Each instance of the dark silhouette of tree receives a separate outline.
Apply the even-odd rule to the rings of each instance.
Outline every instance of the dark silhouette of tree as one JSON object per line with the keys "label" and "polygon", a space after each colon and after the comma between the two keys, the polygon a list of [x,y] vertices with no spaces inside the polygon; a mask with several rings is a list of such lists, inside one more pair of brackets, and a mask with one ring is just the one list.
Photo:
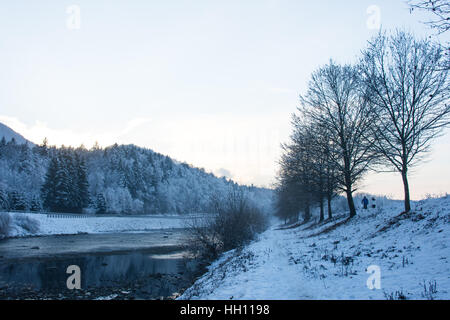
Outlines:
{"label": "dark silhouette of tree", "polygon": [[295,210],[292,214],[301,210],[304,212],[303,218],[304,222],[308,222],[311,217],[311,206],[314,201],[314,175],[311,150],[312,139],[306,128],[302,126],[297,122],[289,144],[281,145],[284,151],[280,161],[280,165],[281,169],[280,173],[281,179],[285,185],[285,190],[291,197],[291,204]]}
{"label": "dark silhouette of tree", "polygon": [[335,169],[330,157],[332,157],[328,134],[326,130],[302,116],[298,116],[294,114],[292,118],[293,132],[290,138],[290,142],[282,145],[283,153],[280,162],[280,170],[278,176],[277,193],[278,197],[277,202],[277,215],[286,221],[288,220],[292,222],[297,221],[299,211],[303,211],[304,215],[304,222],[310,221],[311,213],[311,206],[318,203],[320,211],[320,222],[325,219],[325,201],[328,201],[328,216],[330,219],[332,215],[331,208],[331,200],[335,196],[337,189],[337,181]]}
{"label": "dark silhouette of tree", "polygon": [[306,95],[300,97],[302,105],[299,111],[312,122],[327,132],[329,148],[331,153],[329,160],[336,173],[337,187],[346,194],[351,218],[357,214],[353,198],[353,193],[356,185],[362,178],[367,171],[374,157],[367,135],[372,119],[372,113],[366,101],[366,95],[361,89],[361,81],[357,68],[349,65],[341,66],[331,62],[313,73],[312,78],[309,83]]}
{"label": "dark silhouette of tree", "polygon": [[314,175],[315,197],[319,203],[320,213],[320,222],[324,221],[324,202],[327,201],[328,219],[332,218],[331,200],[337,195],[338,189],[338,174],[332,152],[333,146],[329,135],[329,131],[324,128],[313,123],[308,126],[312,141],[310,146],[312,157],[312,168]]}

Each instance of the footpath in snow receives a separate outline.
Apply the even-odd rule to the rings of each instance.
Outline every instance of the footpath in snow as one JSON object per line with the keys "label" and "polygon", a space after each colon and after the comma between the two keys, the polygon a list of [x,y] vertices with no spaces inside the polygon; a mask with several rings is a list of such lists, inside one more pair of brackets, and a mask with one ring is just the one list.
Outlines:
{"label": "footpath in snow", "polygon": [[209,271],[199,279],[179,299],[297,300],[306,299],[450,299],[450,293],[450,196],[439,199],[432,199],[416,202],[412,213],[400,215],[402,203],[398,201],[390,201],[381,208],[359,211],[357,217],[348,221],[347,214],[337,215],[333,220],[320,224],[313,222],[295,227],[282,229],[274,227],[261,235],[259,239],[240,251],[235,250],[226,253],[209,267]]}

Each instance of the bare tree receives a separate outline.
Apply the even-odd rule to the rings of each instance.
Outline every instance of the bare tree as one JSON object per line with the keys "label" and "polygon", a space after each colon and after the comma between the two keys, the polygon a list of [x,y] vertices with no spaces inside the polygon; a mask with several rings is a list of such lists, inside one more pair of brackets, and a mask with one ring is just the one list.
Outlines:
{"label": "bare tree", "polygon": [[338,173],[337,180],[339,189],[346,193],[351,218],[357,214],[353,198],[353,193],[357,183],[368,169],[373,156],[370,145],[367,139],[366,135],[371,124],[371,113],[365,100],[365,96],[361,91],[361,85],[358,71],[355,67],[347,65],[343,66],[338,65],[332,62],[313,73],[306,95],[300,97],[302,105],[300,111],[328,133],[330,147],[332,147],[330,160]]}
{"label": "bare tree", "polygon": [[285,224],[288,222],[297,222],[298,218],[299,208],[297,194],[298,189],[296,186],[296,181],[290,177],[283,175],[278,175],[277,177],[278,181],[276,187],[276,201],[275,205],[276,209],[276,214],[279,218],[283,219]]}
{"label": "bare tree", "polygon": [[311,207],[314,196],[314,172],[312,160],[313,159],[311,145],[312,140],[310,134],[306,131],[306,127],[300,126],[294,120],[294,131],[291,137],[291,143],[282,145],[284,152],[280,161],[281,169],[281,175],[285,188],[285,192],[296,195],[293,204],[297,207],[297,211],[302,210],[304,214],[304,222],[308,222],[311,217]]}
{"label": "bare tree", "polygon": [[309,169],[312,174],[310,184],[312,188],[312,198],[319,204],[320,214],[319,222],[322,222],[325,218],[325,210],[324,206],[326,200],[328,203],[328,218],[332,219],[331,202],[332,198],[336,195],[338,186],[337,181],[337,171],[333,160],[332,145],[330,140],[329,131],[325,128],[312,121],[306,122],[299,117],[294,116],[293,121],[295,128],[304,137],[302,141],[294,141],[294,142],[303,144],[303,149],[307,149],[306,154],[308,154],[308,165]]}
{"label": "bare tree", "polygon": [[415,10],[420,10],[429,12],[433,14],[434,18],[426,22],[426,24],[430,25],[432,28],[437,30],[439,34],[441,34],[450,30],[450,2],[447,0],[409,0],[408,3],[410,7],[410,11],[412,12]]}
{"label": "bare tree", "polygon": [[333,146],[327,129],[312,123],[311,125],[311,129],[313,141],[312,147],[314,156],[313,163],[314,172],[316,177],[316,186],[320,208],[320,221],[324,221],[324,200],[327,200],[328,219],[332,218],[331,200],[337,195],[338,189],[338,174],[333,157]]}
{"label": "bare tree", "polygon": [[289,217],[298,219],[298,213],[301,209],[304,213],[304,221],[307,222],[311,218],[310,209],[311,205],[315,203],[319,204],[320,214],[320,222],[325,220],[325,201],[328,200],[328,219],[332,218],[331,201],[337,192],[336,174],[331,159],[331,146],[326,130],[315,123],[294,114],[292,117],[293,133],[289,144],[282,145],[284,152],[280,162],[281,168],[278,178],[278,216],[285,219]]}
{"label": "bare tree", "polygon": [[449,124],[449,116],[450,112],[448,70],[442,70],[440,66],[445,58],[442,47],[431,43],[425,40],[417,40],[409,33],[398,31],[393,35],[379,34],[374,40],[369,43],[369,47],[364,51],[361,63],[361,72],[363,76],[370,103],[376,110],[374,114],[376,117],[371,128],[375,139],[374,148],[389,164],[389,168],[400,173],[403,179],[405,202],[405,212],[411,211],[408,172],[410,168],[418,164],[429,150],[431,141],[441,133],[443,128]]}

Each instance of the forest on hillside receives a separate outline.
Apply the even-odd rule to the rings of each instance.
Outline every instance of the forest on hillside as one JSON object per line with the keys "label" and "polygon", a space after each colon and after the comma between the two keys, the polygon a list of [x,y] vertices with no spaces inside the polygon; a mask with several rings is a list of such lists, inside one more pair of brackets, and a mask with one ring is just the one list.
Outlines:
{"label": "forest on hillside", "polygon": [[40,145],[18,144],[13,140],[7,141],[3,138],[0,142],[0,210],[75,212],[108,213],[112,214],[201,213],[213,212],[217,202],[235,188],[246,194],[249,199],[266,211],[271,203],[272,191],[251,186],[241,186],[226,178],[219,178],[212,174],[188,164],[175,161],[169,157],[134,145],[117,145],[101,148],[97,145],[88,150],[82,146],[77,148],[48,146],[45,141]]}

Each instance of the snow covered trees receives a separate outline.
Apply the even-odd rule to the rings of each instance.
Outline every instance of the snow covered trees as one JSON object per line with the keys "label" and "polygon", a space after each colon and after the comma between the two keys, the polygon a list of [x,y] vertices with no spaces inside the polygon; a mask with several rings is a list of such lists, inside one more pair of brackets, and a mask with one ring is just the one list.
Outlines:
{"label": "snow covered trees", "polygon": [[21,193],[17,191],[12,191],[9,195],[9,209],[12,210],[22,211],[27,209],[27,203],[25,198],[22,193]]}
{"label": "snow covered trees", "polygon": [[[3,194],[2,198],[7,200],[0,201],[0,210],[30,210],[34,196],[40,198],[39,190],[42,184],[42,178],[46,168],[47,160],[35,154],[35,147],[28,144],[18,144],[11,140],[6,143],[6,139],[0,139],[0,189]],[[33,207],[36,207],[36,202]]]}
{"label": "snow covered trees", "polygon": [[9,205],[8,198],[6,191],[0,185],[0,211],[6,210],[9,209]]}
{"label": "snow covered trees", "polygon": [[45,208],[49,208],[51,210],[57,206],[56,199],[56,184],[53,182],[56,181],[56,175],[58,168],[58,159],[55,157],[53,157],[50,162],[47,171],[45,178],[45,182],[41,189],[41,196],[43,200],[43,204]]}
{"label": "snow covered trees", "polygon": [[[113,214],[192,213],[212,213],[212,198],[214,194],[227,194],[235,185],[233,181],[218,178],[212,174],[187,164],[174,161],[169,157],[150,150],[132,145],[114,145],[103,149],[97,145],[89,150],[82,147],[74,148],[48,146],[46,140],[39,146],[20,145],[13,142],[0,139],[0,210],[10,210],[39,211],[43,209],[62,212],[79,212],[86,207],[92,212]],[[237,186],[248,192],[249,197],[266,209],[270,206],[271,190],[241,186]],[[11,206],[10,195],[16,191],[14,198],[20,197],[20,201],[14,200],[15,205]]]}
{"label": "snow covered trees", "polygon": [[107,208],[106,207],[106,201],[104,196],[100,193],[98,194],[97,194],[95,202],[95,209],[97,214],[102,214],[106,213]]}
{"label": "snow covered trees", "polygon": [[89,195],[86,168],[83,160],[75,153],[68,149],[62,148],[60,154],[51,159],[47,172],[45,180],[41,190],[44,206],[48,210],[56,212],[71,212],[78,213],[83,211],[81,210],[89,205]]}

